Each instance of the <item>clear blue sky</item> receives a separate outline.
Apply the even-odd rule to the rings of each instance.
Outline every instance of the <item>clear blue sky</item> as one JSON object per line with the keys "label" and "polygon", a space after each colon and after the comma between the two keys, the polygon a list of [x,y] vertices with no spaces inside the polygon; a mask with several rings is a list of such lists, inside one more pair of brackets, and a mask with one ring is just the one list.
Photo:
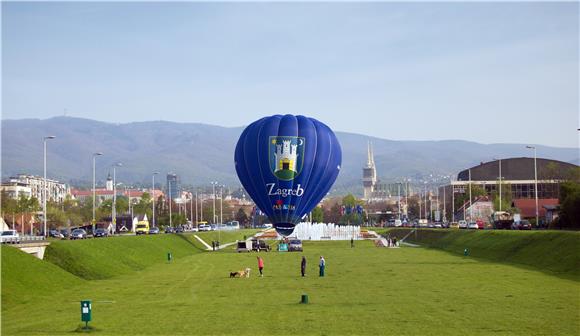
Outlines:
{"label": "clear blue sky", "polygon": [[64,114],[110,122],[164,120],[232,126],[246,125],[264,115],[292,113],[315,117],[335,129],[397,140],[462,139],[485,143],[529,143],[570,147],[578,147],[579,107],[579,3],[298,3],[168,3],[3,3],[2,19],[3,75],[3,119],[47,118]]}

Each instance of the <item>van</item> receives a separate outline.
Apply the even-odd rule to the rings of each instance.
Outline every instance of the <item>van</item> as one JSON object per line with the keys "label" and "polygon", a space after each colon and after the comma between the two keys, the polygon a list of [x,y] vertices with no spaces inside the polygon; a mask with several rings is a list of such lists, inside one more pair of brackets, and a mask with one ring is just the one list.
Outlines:
{"label": "van", "polygon": [[139,221],[136,226],[135,231],[136,235],[144,234],[148,234],[149,232],[149,222],[147,221]]}

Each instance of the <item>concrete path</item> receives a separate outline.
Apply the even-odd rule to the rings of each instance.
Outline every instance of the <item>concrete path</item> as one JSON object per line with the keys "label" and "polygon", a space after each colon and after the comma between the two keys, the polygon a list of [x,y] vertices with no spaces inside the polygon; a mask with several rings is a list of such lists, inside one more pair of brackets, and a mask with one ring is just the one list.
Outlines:
{"label": "concrete path", "polygon": [[[194,234],[194,237],[199,241],[205,246],[207,251],[213,251],[213,248],[197,235]],[[216,250],[222,249],[237,243],[235,242],[232,242],[228,243],[222,244],[217,247],[216,246]]]}

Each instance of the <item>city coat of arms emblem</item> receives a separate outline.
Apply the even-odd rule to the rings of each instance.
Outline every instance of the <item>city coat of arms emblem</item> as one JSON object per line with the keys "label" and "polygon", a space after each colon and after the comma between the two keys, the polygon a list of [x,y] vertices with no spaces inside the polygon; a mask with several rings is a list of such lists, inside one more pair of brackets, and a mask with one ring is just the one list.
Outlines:
{"label": "city coat of arms emblem", "polygon": [[271,136],[269,139],[269,147],[270,167],[272,172],[278,179],[286,181],[292,180],[299,175],[302,169],[304,157],[304,145],[305,141],[304,137],[290,136]]}

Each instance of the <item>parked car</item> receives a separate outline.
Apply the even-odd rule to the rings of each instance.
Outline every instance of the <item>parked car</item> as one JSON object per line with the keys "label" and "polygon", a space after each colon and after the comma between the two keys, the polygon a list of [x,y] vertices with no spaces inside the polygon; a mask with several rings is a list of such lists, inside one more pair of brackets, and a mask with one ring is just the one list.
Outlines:
{"label": "parked car", "polygon": [[459,230],[460,229],[466,229],[468,228],[468,224],[467,221],[463,220],[460,220],[458,223]]}
{"label": "parked car", "polygon": [[149,234],[159,234],[160,231],[158,227],[151,227],[149,230]]}
{"label": "parked car", "polygon": [[98,237],[108,237],[108,231],[103,228],[97,228],[94,233],[93,236],[93,237],[97,238]]}
{"label": "parked car", "polygon": [[211,231],[211,227],[209,225],[205,224],[201,224],[200,226],[199,224],[199,229],[200,233],[202,231]]}
{"label": "parked car", "polygon": [[451,222],[449,226],[450,228],[454,229],[458,229],[459,227],[459,223],[457,222]]}
{"label": "parked car", "polygon": [[171,233],[175,232],[174,231],[173,227],[167,226],[164,231],[166,234]]}
{"label": "parked car", "polygon": [[299,240],[295,239],[296,240],[290,240],[288,246],[288,251],[303,251],[302,242],[303,241]]}
{"label": "parked car", "polygon": [[475,222],[470,222],[468,225],[468,229],[478,229],[479,227],[477,223]]}
{"label": "parked car", "polygon": [[174,233],[182,233],[184,232],[184,228],[180,226],[179,226],[175,228]]}
{"label": "parked car", "polygon": [[252,250],[257,251],[265,251],[269,252],[271,248],[264,240],[254,240],[253,238],[252,243]]}
{"label": "parked car", "polygon": [[435,227],[433,228],[443,228],[442,224],[439,222],[435,222],[433,226]]}
{"label": "parked car", "polygon": [[485,229],[485,222],[483,220],[479,219],[475,221],[477,222],[476,223],[478,227],[478,229],[483,229],[481,230]]}
{"label": "parked car", "polygon": [[87,237],[87,232],[83,229],[76,229],[71,232],[70,239],[86,239]]}
{"label": "parked car", "polygon": [[5,230],[0,233],[0,242],[3,243],[20,243],[20,238],[19,233],[15,230]]}
{"label": "parked car", "polygon": [[512,229],[515,230],[531,230],[531,223],[527,220],[519,220],[521,221],[514,222],[512,225]]}
{"label": "parked car", "polygon": [[250,252],[252,249],[252,242],[250,241],[238,241],[236,250],[238,253],[245,252]]}
{"label": "parked car", "polygon": [[401,220],[400,219],[396,219],[394,222],[394,226],[397,227],[401,227],[403,225]]}
{"label": "parked car", "polygon": [[64,240],[65,239],[69,238],[70,234],[69,230],[67,229],[61,229],[60,232],[63,236]]}
{"label": "parked car", "polygon": [[60,239],[64,238],[64,235],[60,232],[57,230],[49,230],[49,237],[56,238],[62,238]]}

